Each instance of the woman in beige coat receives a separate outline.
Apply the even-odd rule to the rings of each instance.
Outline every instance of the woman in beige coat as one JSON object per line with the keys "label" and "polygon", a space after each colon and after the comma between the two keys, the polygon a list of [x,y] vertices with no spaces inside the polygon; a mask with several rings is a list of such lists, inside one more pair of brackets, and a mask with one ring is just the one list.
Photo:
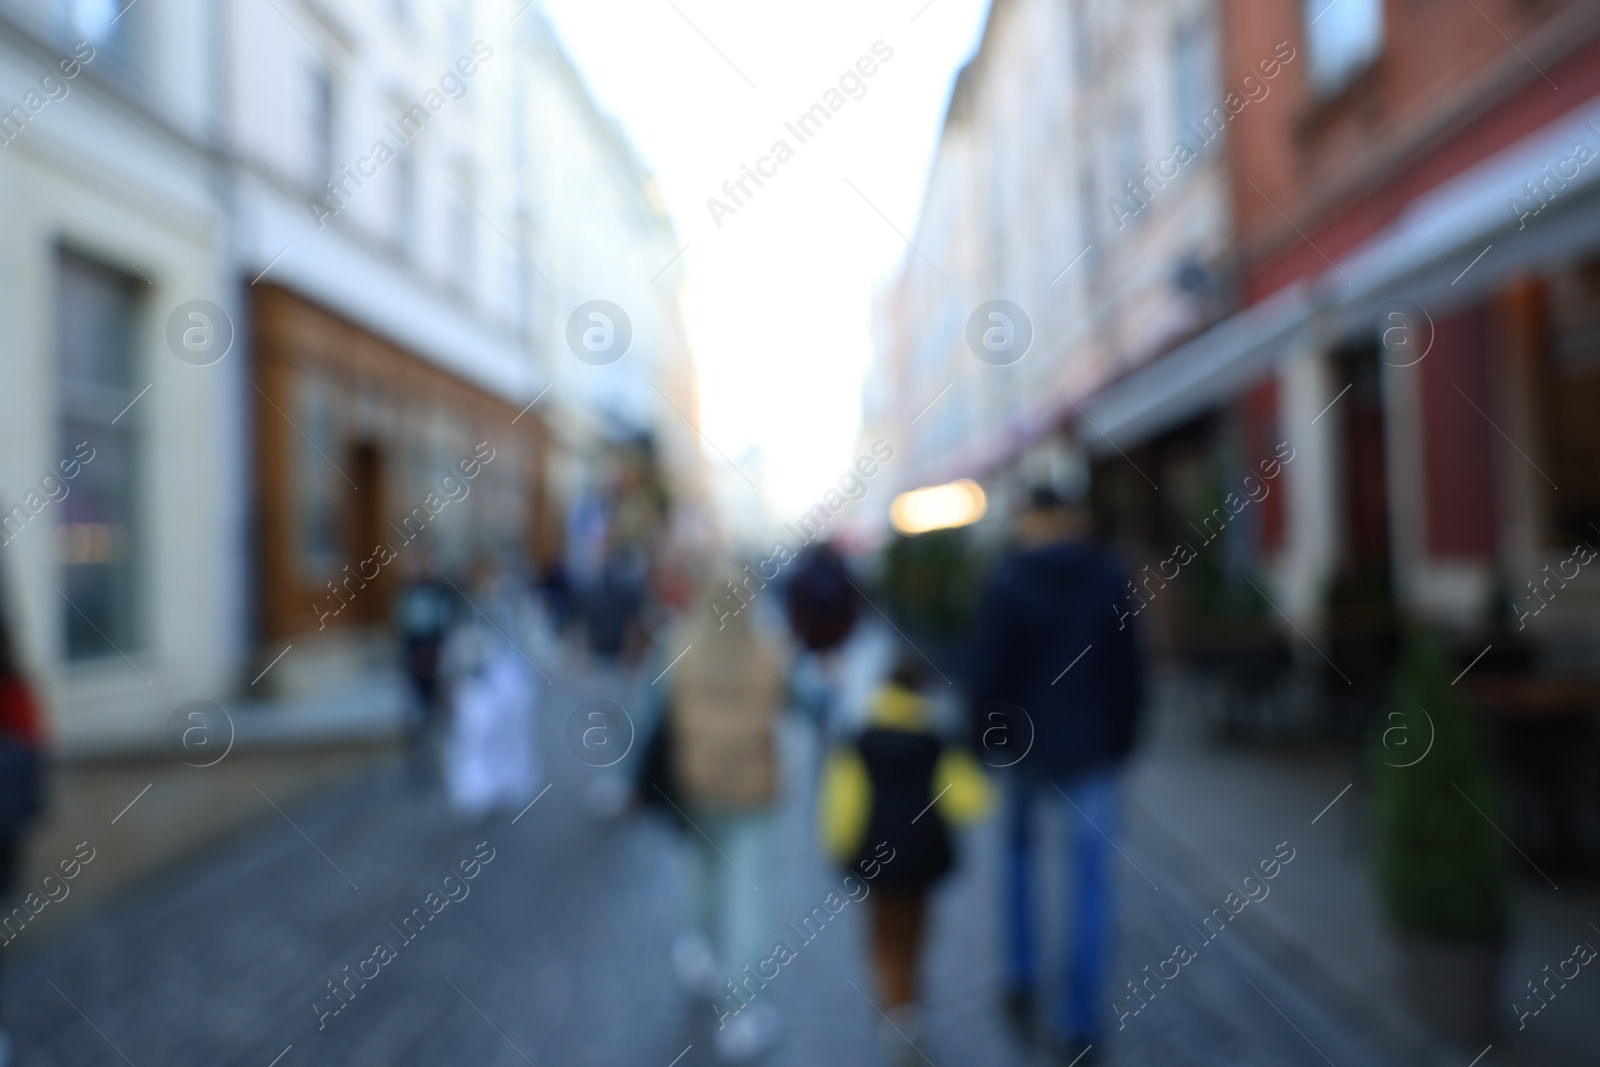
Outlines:
{"label": "woman in beige coat", "polygon": [[737,983],[765,957],[772,930],[760,884],[765,878],[771,833],[771,817],[778,786],[776,728],[785,690],[780,651],[752,626],[748,610],[732,616],[703,609],[692,613],[677,645],[691,647],[674,674],[667,722],[673,777],[692,828],[695,924],[712,957],[699,965],[680,958],[695,951],[679,946],[679,970],[702,970],[718,1016],[717,1045],[727,1058],[742,1059],[763,1050],[775,1037],[776,1017],[771,1005]]}

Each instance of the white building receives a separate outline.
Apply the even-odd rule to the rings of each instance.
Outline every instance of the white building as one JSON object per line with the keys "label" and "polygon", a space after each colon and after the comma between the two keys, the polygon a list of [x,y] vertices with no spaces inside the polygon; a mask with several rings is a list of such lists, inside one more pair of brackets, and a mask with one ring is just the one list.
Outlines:
{"label": "white building", "polygon": [[431,536],[442,565],[459,571],[484,552],[520,548],[544,564],[560,550],[563,504],[608,473],[601,445],[656,434],[677,474],[694,479],[692,381],[677,303],[677,247],[648,175],[607,118],[598,113],[538,12],[524,3],[360,3],[338,9],[237,0],[229,9],[230,118],[239,163],[236,196],[240,277],[252,279],[257,384],[256,449],[260,486],[260,620],[266,656],[290,640],[307,652],[281,672],[277,685],[294,688],[299,670],[321,679],[329,662],[349,663],[351,643],[382,628],[392,570],[350,584],[348,562],[362,559],[480,441],[497,455],[472,503],[442,515]]}
{"label": "white building", "polygon": [[231,305],[224,213],[210,104],[216,92],[212,65],[192,61],[213,49],[207,6],[197,0],[156,0],[122,12],[112,3],[17,3],[0,3],[0,110],[0,319],[8,327],[0,369],[0,495],[6,514],[0,562],[17,651],[54,713],[56,740],[66,750],[154,722],[188,696],[220,692],[235,683],[245,653],[243,583],[236,551],[245,534],[240,496],[220,489],[239,483],[243,463],[239,356],[202,368],[203,353],[173,348],[168,322],[190,300]]}
{"label": "white building", "polygon": [[[683,496],[700,493],[692,373],[678,307],[679,247],[644,168],[589,98],[538,12],[520,2],[197,0],[0,0],[0,292],[7,337],[0,392],[0,571],[23,662],[42,687],[64,753],[149,745],[184,700],[317,694],[371,662],[364,650],[388,625],[388,592],[421,550],[377,563],[376,543],[409,544],[418,507],[470,465],[469,491],[426,520],[433,561],[460,572],[484,554],[520,550],[544,562],[560,551],[564,509],[595,473],[585,458],[603,442],[649,435]],[[629,349],[616,360],[575,355],[567,327],[581,304],[601,298],[625,309]]]}
{"label": "white building", "polygon": [[[595,483],[598,472],[590,464],[598,442],[630,437],[647,428],[660,449],[660,459],[682,500],[702,510],[708,501],[700,449],[694,372],[686,341],[681,301],[684,278],[683,246],[670,222],[656,184],[612,118],[599,111],[578,74],[535,12],[524,15],[529,136],[540,147],[529,162],[531,188],[538,202],[549,208],[537,217],[537,240],[542,256],[535,348],[550,366],[552,420],[570,463],[561,473],[560,482],[568,493]],[[575,358],[569,333],[575,317],[584,331],[596,325],[583,306],[596,300],[614,303],[625,315],[630,336],[627,351],[613,361],[610,352]]]}
{"label": "white building", "polygon": [[[1210,0],[1056,3],[1051,0],[994,0],[978,51],[957,79],[918,225],[897,287],[885,302],[882,338],[867,397],[866,425],[904,449],[895,471],[903,488],[994,471],[1027,451],[1075,413],[1072,404],[1204,326],[1210,316],[1229,225],[1221,146],[1193,125],[1217,97],[1215,14]],[[1192,159],[1160,169],[1179,141],[1193,145]]]}

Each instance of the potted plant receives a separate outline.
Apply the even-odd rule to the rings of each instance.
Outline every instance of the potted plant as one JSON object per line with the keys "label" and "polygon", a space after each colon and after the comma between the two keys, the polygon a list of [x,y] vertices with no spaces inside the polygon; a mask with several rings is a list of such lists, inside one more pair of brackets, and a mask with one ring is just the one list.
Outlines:
{"label": "potted plant", "polygon": [[1402,645],[1387,716],[1377,726],[1371,748],[1376,875],[1385,909],[1400,937],[1404,982],[1416,1013],[1443,1036],[1463,1042],[1489,1040],[1496,977],[1503,952],[1508,916],[1508,876],[1503,842],[1490,820],[1500,821],[1497,785],[1482,724],[1452,685],[1450,660],[1435,638],[1418,630],[1407,635]]}

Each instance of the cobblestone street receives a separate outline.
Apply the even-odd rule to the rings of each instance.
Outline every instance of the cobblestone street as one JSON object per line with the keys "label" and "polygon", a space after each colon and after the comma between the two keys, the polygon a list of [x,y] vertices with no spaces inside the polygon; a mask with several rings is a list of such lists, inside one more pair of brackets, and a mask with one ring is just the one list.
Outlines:
{"label": "cobblestone street", "polygon": [[[712,1011],[678,992],[668,958],[684,909],[684,866],[672,831],[649,818],[596,819],[584,798],[597,772],[568,753],[562,738],[565,715],[585,698],[616,694],[614,685],[560,684],[546,702],[541,725],[551,788],[514,823],[507,814],[472,827],[454,821],[436,794],[411,788],[396,763],[280,816],[262,799],[262,818],[251,831],[159,877],[69,933],[14,961],[4,989],[29,1067],[129,1063],[138,1065],[493,1064],[692,1065],[711,1062]],[[1106,1059],[1117,1064],[1298,1064],[1329,1061],[1344,1067],[1381,1062],[1351,1033],[1233,937],[1221,936],[1119,1033],[1108,1004]],[[966,861],[938,899],[927,971],[928,1020],[918,1048],[933,1064],[1024,1064],[1028,1056],[1007,1038],[995,1009],[997,984],[994,824],[991,820],[968,843]],[[864,947],[864,909],[848,908],[762,992],[781,1012],[785,1033],[772,1064],[875,1063],[882,1054]],[[1168,955],[1215,903],[1193,899],[1134,824],[1119,873],[1121,942],[1117,986]],[[822,900],[839,876],[819,859],[806,823],[809,799],[792,787],[780,818],[776,867],[766,887],[775,932]],[[397,927],[464,860],[492,856],[426,927],[404,942]],[[327,983],[354,972],[379,940],[398,946],[395,954],[339,1013],[318,1017],[334,1005]],[[785,735],[789,782],[806,782],[815,758],[808,733],[796,726]],[[1274,893],[1295,893],[1293,865],[1276,881]]]}
{"label": "cobblestone street", "polygon": [[1600,1067],[1600,815],[1600,0],[808,0],[0,0],[0,788],[0,1067]]}

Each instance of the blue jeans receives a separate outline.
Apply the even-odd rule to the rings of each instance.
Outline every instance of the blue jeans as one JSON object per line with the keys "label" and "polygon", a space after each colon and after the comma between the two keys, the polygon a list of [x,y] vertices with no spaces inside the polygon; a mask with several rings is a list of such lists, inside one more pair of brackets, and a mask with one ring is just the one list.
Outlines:
{"label": "blue jeans", "polygon": [[1111,769],[1098,769],[1069,780],[1053,781],[1017,776],[1007,782],[1006,840],[1004,845],[1006,980],[1012,992],[1032,991],[1038,985],[1040,941],[1035,900],[1036,832],[1037,803],[1041,798],[1062,810],[1067,830],[1066,857],[1071,910],[1066,923],[1067,941],[1064,972],[1048,1016],[1049,1027],[1059,1035],[1091,1038],[1102,1029],[1099,1021],[1112,948],[1113,904],[1110,869],[1113,848],[1108,837],[1116,833],[1116,775]]}

